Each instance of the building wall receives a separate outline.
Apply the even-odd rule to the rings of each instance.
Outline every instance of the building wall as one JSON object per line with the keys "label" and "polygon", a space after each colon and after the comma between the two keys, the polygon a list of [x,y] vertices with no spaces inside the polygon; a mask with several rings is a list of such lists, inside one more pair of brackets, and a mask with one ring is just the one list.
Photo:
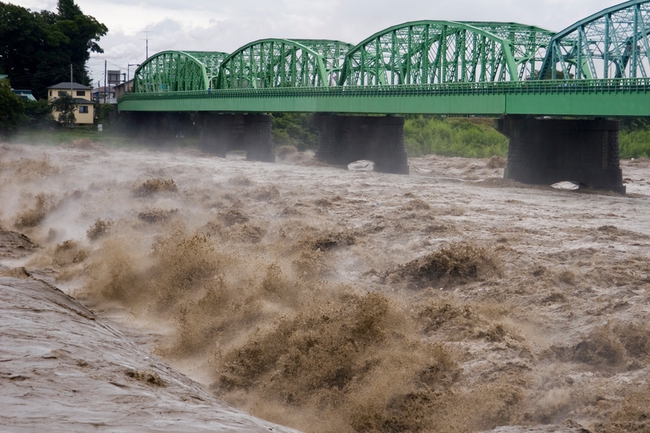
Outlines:
{"label": "building wall", "polygon": [[133,88],[134,79],[132,79],[128,81],[128,82],[120,84],[114,87],[115,91],[115,98],[119,98],[126,93],[131,92],[132,92]]}
{"label": "building wall", "polygon": [[[94,124],[94,105],[90,100],[88,104],[79,104],[75,113],[76,124]],[[85,109],[82,107],[86,107],[87,113],[82,113],[79,111]]]}
{"label": "building wall", "polygon": [[[91,96],[91,89],[83,90],[77,90],[75,89],[71,92],[74,98],[89,100],[87,104],[78,104],[75,113],[75,124],[94,124],[94,103],[90,100]],[[70,89],[48,89],[48,101],[52,101],[58,97],[61,93],[70,94]],[[58,120],[59,112],[57,111],[53,111],[53,117]],[[83,110],[88,112],[79,112]]]}
{"label": "building wall", "polygon": [[[50,102],[58,97],[60,93],[64,93],[70,95],[70,89],[48,89],[48,100]],[[81,98],[86,99],[90,101],[91,99],[91,89],[85,90],[73,90],[72,96],[75,98]]]}

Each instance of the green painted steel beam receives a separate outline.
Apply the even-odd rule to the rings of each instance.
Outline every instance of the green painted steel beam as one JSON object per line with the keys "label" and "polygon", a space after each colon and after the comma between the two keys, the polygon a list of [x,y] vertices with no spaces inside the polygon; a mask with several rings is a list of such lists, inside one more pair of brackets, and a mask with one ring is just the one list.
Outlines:
{"label": "green painted steel beam", "polygon": [[262,39],[248,44],[238,49],[221,62],[219,77],[214,84],[213,89],[238,89],[288,87],[328,87],[332,81],[332,74],[339,70],[351,45],[338,41],[312,40]]}
{"label": "green painted steel beam", "polygon": [[519,81],[534,78],[537,70],[541,68],[545,59],[550,41],[555,33],[549,30],[523,24],[507,22],[506,23],[496,22],[466,22],[474,27],[480,28],[496,35],[509,42],[516,67]]}
{"label": "green painted steel beam", "polygon": [[202,62],[205,65],[208,78],[210,81],[218,76],[221,64],[225,58],[230,54],[222,52],[194,51],[183,51],[190,55]]}
{"label": "green painted steel beam", "polygon": [[466,81],[516,81],[525,74],[518,72],[530,61],[530,57],[541,59],[538,46],[531,46],[531,34],[539,36],[539,40],[533,38],[533,43],[547,44],[552,33],[535,27],[512,23],[472,23],[428,20],[405,23],[380,31],[360,43],[348,52],[339,85],[416,84],[436,84]]}
{"label": "green painted steel beam", "polygon": [[566,77],[578,79],[647,77],[650,73],[650,0],[631,0],[606,9],[581,20],[556,34],[550,42],[550,47],[539,74],[539,78],[558,78],[558,71]]}
{"label": "green painted steel beam", "polygon": [[347,54],[354,46],[351,44],[339,41],[333,40],[307,39],[292,39],[292,40],[310,48],[319,54],[323,59],[328,76],[330,86],[331,85],[335,84],[338,79],[336,75],[342,68]]}
{"label": "green painted steel beam", "polygon": [[184,92],[151,94],[126,94],[119,100],[120,111],[191,111],[263,113],[276,112],[327,112],[369,114],[428,114],[490,115],[513,114],[566,116],[650,116],[650,79],[570,80],[487,83],[454,83],[442,85],[357,86],[353,87],[240,89],[218,90],[210,92]]}
{"label": "green painted steel beam", "polygon": [[152,93],[181,91],[204,90],[209,89],[211,78],[219,68],[221,61],[226,57],[226,53],[214,52],[195,52],[173,51],[163,51],[150,57],[137,68],[134,74],[134,82],[133,93]]}

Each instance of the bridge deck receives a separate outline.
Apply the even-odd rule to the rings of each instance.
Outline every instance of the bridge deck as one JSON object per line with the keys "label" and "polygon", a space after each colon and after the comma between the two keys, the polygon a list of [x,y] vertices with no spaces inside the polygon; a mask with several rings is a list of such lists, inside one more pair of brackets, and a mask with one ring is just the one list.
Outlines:
{"label": "bridge deck", "polygon": [[492,115],[510,114],[564,116],[650,116],[650,78],[637,78],[633,79],[560,80],[481,83],[455,83],[432,85],[409,85],[247,89],[227,89],[223,90],[126,94],[119,101],[119,111],[186,112],[202,111],[219,112],[267,113],[276,112],[320,112],[374,114],[407,114]]}

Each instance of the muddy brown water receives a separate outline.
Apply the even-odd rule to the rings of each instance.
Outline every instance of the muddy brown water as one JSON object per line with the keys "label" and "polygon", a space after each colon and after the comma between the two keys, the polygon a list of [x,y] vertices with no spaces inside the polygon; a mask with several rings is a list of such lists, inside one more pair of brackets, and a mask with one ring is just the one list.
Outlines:
{"label": "muddy brown water", "polygon": [[[119,150],[73,143],[67,146],[0,145],[0,256],[5,294],[30,286],[28,292],[56,285],[129,343],[102,348],[108,358],[134,358],[133,350],[156,359],[156,367],[118,363],[89,371],[62,361],[60,368],[48,366],[50,376],[29,375],[33,392],[20,395],[22,407],[43,408],[44,394],[65,401],[71,395],[51,389],[70,369],[95,381],[79,382],[86,394],[118,374],[125,400],[138,401],[150,413],[176,413],[170,402],[185,392],[155,385],[169,382],[166,368],[206,401],[200,408],[182,407],[185,419],[201,420],[206,410],[219,420],[219,399],[257,417],[306,432],[579,432],[650,432],[650,391],[648,380],[650,289],[650,160],[622,161],[628,195],[528,186],[502,180],[503,169],[490,160],[434,157],[411,158],[411,176],[374,173],[367,162],[354,163],[350,168],[325,166],[306,153],[286,152],[276,164],[248,162],[236,153],[224,161],[192,150],[159,152],[134,148]],[[60,319],[24,312],[14,303],[10,320],[37,320],[45,328]],[[1,383],[20,393],[29,380],[16,381],[3,361]],[[0,419],[0,423],[39,422],[25,411]],[[87,349],[71,345],[60,359],[83,360]],[[106,394],[107,405],[103,416],[109,418],[119,399]],[[52,339],[76,333],[73,322]],[[147,422],[147,416],[133,419],[133,423]],[[68,421],[82,415],[66,412]]]}

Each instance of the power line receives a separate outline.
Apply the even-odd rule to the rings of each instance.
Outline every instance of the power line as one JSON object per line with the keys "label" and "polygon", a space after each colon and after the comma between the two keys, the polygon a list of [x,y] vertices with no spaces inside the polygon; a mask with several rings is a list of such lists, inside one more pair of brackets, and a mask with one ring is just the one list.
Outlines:
{"label": "power line", "polygon": [[65,67],[61,67],[59,68],[50,70],[36,73],[19,76],[14,76],[10,74],[9,74],[12,80],[19,80],[23,79],[40,77],[49,75],[53,75],[57,73],[67,73],[69,68]]}
{"label": "power line", "polygon": [[98,61],[97,62],[89,63],[86,64],[89,66],[103,66],[104,62],[105,61],[109,64],[115,67],[121,68],[123,66],[110,62],[112,61],[105,60]]}

